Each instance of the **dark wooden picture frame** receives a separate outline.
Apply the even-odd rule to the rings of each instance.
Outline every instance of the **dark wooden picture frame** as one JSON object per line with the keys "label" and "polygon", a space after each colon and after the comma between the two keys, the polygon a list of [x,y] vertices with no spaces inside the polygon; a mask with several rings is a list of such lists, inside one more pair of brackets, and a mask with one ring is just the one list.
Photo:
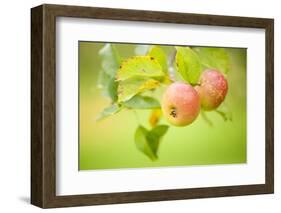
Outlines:
{"label": "dark wooden picture frame", "polygon": [[[248,195],[274,193],[274,19],[239,17],[162,12],[133,10],[101,8],[55,5],[42,5],[31,9],[31,204],[44,208],[91,205],[123,203],[170,200],[227,196]],[[103,19],[170,23],[236,27],[259,28],[265,29],[266,35],[266,74],[266,121],[265,154],[266,158],[265,175],[265,184],[251,185],[242,185],[185,189],[178,189],[151,191],[129,192],[79,195],[59,196],[56,195],[56,82],[56,40],[56,17],[70,17]]]}

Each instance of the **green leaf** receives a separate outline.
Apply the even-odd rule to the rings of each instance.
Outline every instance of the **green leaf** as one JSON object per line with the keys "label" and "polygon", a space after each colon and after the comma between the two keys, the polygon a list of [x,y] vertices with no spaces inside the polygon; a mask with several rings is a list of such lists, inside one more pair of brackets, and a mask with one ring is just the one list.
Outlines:
{"label": "green leaf", "polygon": [[167,131],[169,127],[168,125],[159,125],[157,126],[150,131],[151,134],[155,135],[159,138],[160,138],[165,135],[165,134]]}
{"label": "green leaf", "polygon": [[149,131],[145,128],[143,126],[139,126],[136,131],[135,134],[135,141],[137,148],[147,156],[153,161],[157,159],[158,158],[157,153],[159,146],[160,141],[161,139],[166,133],[168,129],[168,126],[166,125],[160,125],[158,126],[157,126],[150,131]]}
{"label": "green leaf", "polygon": [[121,61],[121,59],[115,47],[111,44],[105,44],[103,48],[99,51],[99,55],[102,57],[102,61],[101,66],[103,71],[107,73],[107,75],[111,77],[112,78],[114,78],[117,71],[120,65]]}
{"label": "green leaf", "polygon": [[148,53],[148,55],[154,58],[158,61],[162,68],[163,72],[167,73],[168,71],[167,61],[167,57],[165,53],[162,48],[161,48],[158,46],[152,46]]}
{"label": "green leaf", "polygon": [[118,82],[115,81],[115,78],[111,78],[108,82],[107,89],[107,93],[110,98],[111,98],[112,102],[116,102],[118,99],[118,91],[117,93],[118,87]]}
{"label": "green leaf", "polygon": [[98,80],[97,83],[97,87],[102,90],[102,95],[106,96],[110,98],[112,102],[116,102],[118,98],[117,94],[118,82],[115,81],[115,78],[112,78],[106,74],[102,69],[99,74]]}
{"label": "green leaf", "polygon": [[129,100],[123,103],[124,106],[128,108],[141,109],[151,109],[160,108],[160,104],[157,99],[147,96],[136,95]]}
{"label": "green leaf", "polygon": [[155,161],[157,158],[157,156],[152,150],[146,136],[148,132],[149,131],[142,126],[139,126],[136,131],[135,134],[135,141],[136,147],[153,161]]}
{"label": "green leaf", "polygon": [[118,113],[121,109],[121,107],[119,105],[115,104],[112,105],[106,108],[99,114],[98,115],[96,119],[98,121],[103,119],[111,115]]}
{"label": "green leaf", "polygon": [[120,81],[118,87],[118,102],[123,102],[127,101],[137,94],[138,94],[146,90],[154,89],[158,87],[160,84],[160,82],[156,80],[147,78],[139,77],[135,77],[122,81]]}
{"label": "green leaf", "polygon": [[159,62],[152,57],[148,56],[135,56],[123,61],[123,62],[117,72],[117,78],[116,76],[117,81],[121,81],[126,80],[130,78],[137,77],[145,77],[158,78],[164,76],[161,65],[160,66]]}
{"label": "green leaf", "polygon": [[99,55],[101,56],[101,64],[102,68],[100,71],[98,81],[98,88],[102,89],[103,94],[108,97],[111,98],[112,102],[118,101],[117,100],[117,92],[118,82],[115,81],[115,77],[121,61],[120,57],[115,47],[111,44],[107,44],[99,51]]}
{"label": "green leaf", "polygon": [[149,132],[147,134],[147,140],[149,141],[150,147],[153,153],[157,156],[157,152],[159,147],[159,144],[161,139],[166,133],[169,127],[166,125],[158,125]]}
{"label": "green leaf", "polygon": [[202,68],[200,62],[198,55],[193,50],[188,47],[176,47],[177,51],[176,56],[176,64],[177,70],[185,81],[189,82],[191,84],[195,84],[197,83],[201,73]]}
{"label": "green leaf", "polygon": [[[98,77],[97,83],[97,87],[100,89],[105,89],[106,85],[107,87],[108,82],[111,78],[107,73],[102,70],[100,70]],[[107,95],[107,93],[104,94]]]}
{"label": "green leaf", "polygon": [[225,48],[213,48],[201,47],[199,48],[195,48],[195,50],[197,53],[199,57],[202,64],[203,65],[207,68],[213,69],[217,69],[222,72],[226,74],[229,71],[230,67],[230,63],[229,56],[226,51]]}

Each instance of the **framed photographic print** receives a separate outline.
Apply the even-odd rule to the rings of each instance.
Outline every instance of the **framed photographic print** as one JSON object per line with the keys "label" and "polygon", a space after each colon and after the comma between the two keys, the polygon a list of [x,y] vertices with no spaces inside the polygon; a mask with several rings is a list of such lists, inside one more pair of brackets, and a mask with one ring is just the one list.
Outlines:
{"label": "framed photographic print", "polygon": [[274,24],[273,19],[208,15],[86,7],[58,5],[42,5],[31,9],[31,115],[31,204],[44,208],[122,203],[185,199],[274,193],[274,186]]}

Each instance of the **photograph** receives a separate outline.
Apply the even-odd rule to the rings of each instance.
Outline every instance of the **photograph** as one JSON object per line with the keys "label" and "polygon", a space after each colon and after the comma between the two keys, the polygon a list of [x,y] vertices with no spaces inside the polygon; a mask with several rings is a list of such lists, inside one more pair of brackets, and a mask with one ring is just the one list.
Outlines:
{"label": "photograph", "polygon": [[274,194],[274,117],[274,18],[265,18],[258,15],[246,16],[239,10],[238,14],[219,15],[215,7],[208,13],[194,13],[160,10],[144,9],[135,9],[47,4],[44,4],[31,8],[31,24],[30,33],[31,37],[30,72],[31,113],[30,150],[30,203],[41,208],[52,208],[97,205],[195,199],[221,197],[266,194]]}
{"label": "photograph", "polygon": [[247,48],[206,46],[151,44],[85,41],[80,40],[78,44],[78,68],[79,90],[78,105],[79,134],[78,138],[79,154],[78,152],[79,171],[94,170],[153,168],[169,167],[247,164],[247,69]]}

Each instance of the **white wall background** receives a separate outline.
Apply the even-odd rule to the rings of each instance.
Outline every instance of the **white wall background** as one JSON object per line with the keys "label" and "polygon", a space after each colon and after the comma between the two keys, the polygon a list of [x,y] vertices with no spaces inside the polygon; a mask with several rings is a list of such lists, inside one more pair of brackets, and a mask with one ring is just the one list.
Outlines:
{"label": "white wall background", "polygon": [[[0,112],[0,135],[1,139],[0,158],[1,171],[0,176],[0,212],[11,212],[15,210],[22,212],[38,212],[42,210],[29,204],[30,174],[30,55],[30,8],[46,2],[35,0],[29,0],[23,1],[9,0],[1,2],[0,11],[0,24],[1,28],[0,35],[0,93],[1,97]],[[280,38],[281,32],[281,17],[279,1],[273,0],[253,1],[237,0],[233,1],[223,0],[174,0],[170,1],[158,0],[101,0],[83,1],[67,0],[53,1],[49,0],[48,3],[125,8],[183,12],[217,14],[275,18],[275,103],[276,109],[281,108],[281,99],[279,93],[281,87],[278,83],[281,79],[280,70],[281,66],[279,58],[281,57]],[[280,181],[281,175],[280,164],[281,160],[280,141],[281,137],[280,130],[281,115],[280,111],[276,110],[275,115],[275,195],[244,196],[238,197],[202,199],[146,203],[113,205],[106,206],[84,207],[53,209],[48,212],[94,212],[148,212],[157,212],[225,212],[229,213],[236,212],[280,212],[281,202],[281,188]]]}

